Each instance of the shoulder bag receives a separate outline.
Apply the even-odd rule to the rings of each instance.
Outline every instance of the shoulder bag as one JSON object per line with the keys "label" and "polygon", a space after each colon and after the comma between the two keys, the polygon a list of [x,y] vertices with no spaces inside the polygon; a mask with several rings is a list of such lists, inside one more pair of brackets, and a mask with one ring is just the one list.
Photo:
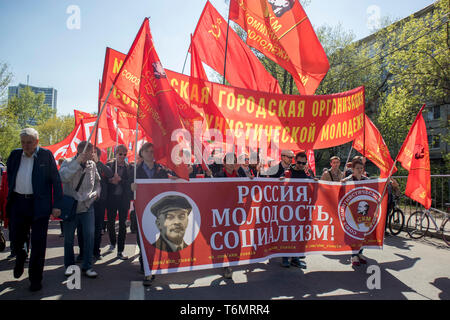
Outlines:
{"label": "shoulder bag", "polygon": [[[60,218],[65,221],[70,221],[75,218],[76,214],[77,205],[77,201],[74,197],[67,195],[63,195],[59,206],[61,210],[61,213]],[[80,188],[85,175],[85,173],[83,173],[75,190],[77,193]]]}

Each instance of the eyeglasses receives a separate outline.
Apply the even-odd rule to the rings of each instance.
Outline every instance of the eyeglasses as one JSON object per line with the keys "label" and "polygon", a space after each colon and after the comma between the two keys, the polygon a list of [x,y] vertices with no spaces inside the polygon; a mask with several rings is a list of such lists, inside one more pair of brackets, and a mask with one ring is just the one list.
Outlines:
{"label": "eyeglasses", "polygon": [[290,159],[293,159],[293,156],[282,155]]}
{"label": "eyeglasses", "polygon": [[308,163],[306,162],[297,161],[297,164],[305,165]]}
{"label": "eyeglasses", "polygon": [[125,156],[127,154],[125,153],[118,153],[119,156]]}

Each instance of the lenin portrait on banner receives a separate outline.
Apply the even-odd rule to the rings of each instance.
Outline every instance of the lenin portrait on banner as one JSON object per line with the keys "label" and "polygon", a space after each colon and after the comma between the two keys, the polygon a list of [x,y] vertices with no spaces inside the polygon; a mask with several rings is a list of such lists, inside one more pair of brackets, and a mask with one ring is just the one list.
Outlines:
{"label": "lenin portrait on banner", "polygon": [[185,197],[172,195],[170,196],[166,196],[162,198],[154,204],[152,205],[151,210],[152,213],[156,218],[155,224],[160,231],[160,237],[152,245],[161,251],[172,252],[180,251],[188,246],[183,239],[188,225],[188,217],[192,210],[192,207]]}

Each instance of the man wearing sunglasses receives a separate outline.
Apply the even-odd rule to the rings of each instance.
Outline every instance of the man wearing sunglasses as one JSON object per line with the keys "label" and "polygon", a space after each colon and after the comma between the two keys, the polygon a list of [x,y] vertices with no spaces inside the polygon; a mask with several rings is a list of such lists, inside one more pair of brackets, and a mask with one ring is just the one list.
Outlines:
{"label": "man wearing sunglasses", "polygon": [[[290,167],[291,178],[298,179],[314,179],[314,178],[306,174],[305,170],[307,163],[307,156],[305,152],[300,152],[295,155],[295,165]],[[289,262],[289,257],[282,257],[282,266],[287,268],[291,265],[299,268],[306,269],[306,263],[303,259],[306,257],[291,257],[291,259]]]}
{"label": "man wearing sunglasses", "polygon": [[295,164],[291,169],[291,178],[293,178],[312,179],[312,177],[306,174],[305,170],[307,163],[307,156],[305,152],[300,152],[296,154],[295,159]]}

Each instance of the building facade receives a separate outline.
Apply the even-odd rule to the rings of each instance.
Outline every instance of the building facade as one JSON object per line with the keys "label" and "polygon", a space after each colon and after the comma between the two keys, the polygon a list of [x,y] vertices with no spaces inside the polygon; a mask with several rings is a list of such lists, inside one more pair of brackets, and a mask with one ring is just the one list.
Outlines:
{"label": "building facade", "polygon": [[57,111],[57,90],[53,88],[47,87],[49,88],[38,87],[32,86],[28,86],[24,84],[20,84],[17,86],[10,86],[8,89],[8,100],[9,100],[14,96],[18,96],[19,94],[19,90],[28,87],[32,90],[35,94],[44,93],[45,97],[44,103],[46,104],[56,111]]}

